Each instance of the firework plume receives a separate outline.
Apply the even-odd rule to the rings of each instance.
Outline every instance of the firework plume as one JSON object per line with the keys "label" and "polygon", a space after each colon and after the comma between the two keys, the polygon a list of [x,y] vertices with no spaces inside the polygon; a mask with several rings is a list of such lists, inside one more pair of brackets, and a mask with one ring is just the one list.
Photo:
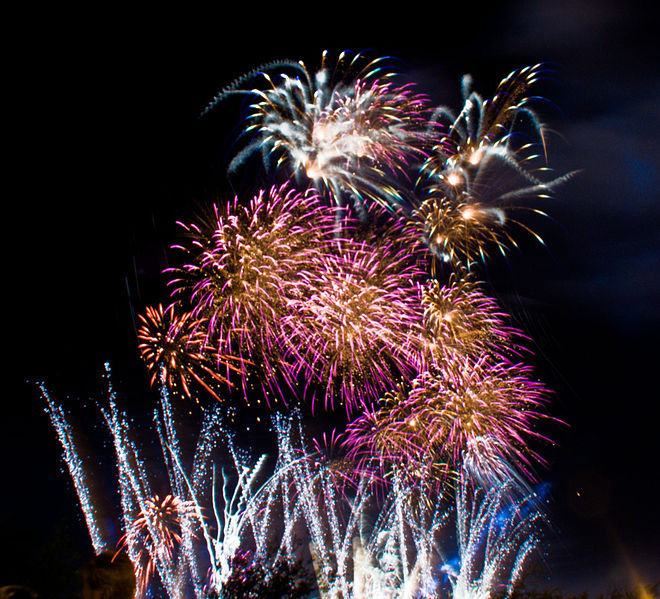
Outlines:
{"label": "firework plume", "polygon": [[461,482],[456,498],[456,522],[458,558],[442,565],[442,571],[447,574],[451,586],[453,599],[482,599],[496,595],[508,597],[512,594],[524,567],[539,544],[539,527],[545,520],[543,512],[539,510],[538,498],[534,492],[512,501],[512,481],[502,481],[498,486],[484,489],[469,482],[469,477],[461,476]]}
{"label": "firework plume", "polygon": [[464,105],[458,116],[444,107],[435,111],[446,132],[420,170],[419,184],[423,192],[423,200],[410,216],[410,231],[413,238],[420,239],[437,258],[447,262],[468,264],[475,259],[485,260],[491,246],[503,253],[516,242],[510,231],[510,225],[518,226],[543,243],[541,239],[527,224],[511,215],[521,209],[545,216],[538,206],[522,206],[517,201],[526,198],[547,198],[553,187],[567,179],[570,174],[545,182],[541,177],[546,170],[544,126],[529,106],[532,99],[527,92],[543,73],[541,64],[514,71],[500,83],[493,98],[485,100],[471,89],[471,78],[466,76],[463,83]]}
{"label": "firework plume", "polygon": [[[425,155],[423,149],[432,138],[429,133],[427,99],[416,92],[411,84],[397,85],[393,82],[396,72],[387,67],[385,58],[368,59],[361,54],[342,53],[334,69],[328,66],[328,57],[325,51],[320,69],[313,76],[301,62],[287,65],[292,74],[282,73],[274,79],[262,72],[268,84],[266,88],[249,90],[258,100],[250,106],[245,134],[253,137],[252,141],[230,164],[230,171],[234,170],[251,154],[259,150],[266,164],[281,168],[329,194],[337,205],[341,206],[350,201],[362,213],[369,200],[389,206],[402,202],[403,189],[411,186],[407,178],[410,161],[421,161]],[[407,182],[405,188],[397,184],[398,177]],[[225,93],[240,93],[233,88]]]}

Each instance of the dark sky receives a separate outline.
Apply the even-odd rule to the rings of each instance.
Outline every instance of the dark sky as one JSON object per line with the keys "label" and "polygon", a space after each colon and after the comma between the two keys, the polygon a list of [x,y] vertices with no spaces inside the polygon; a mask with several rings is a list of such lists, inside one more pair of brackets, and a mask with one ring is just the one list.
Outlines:
{"label": "dark sky", "polygon": [[548,450],[549,467],[541,477],[551,483],[551,514],[556,531],[548,537],[545,580],[574,591],[607,589],[614,582],[629,584],[634,571],[649,583],[660,579],[659,459],[656,409],[660,287],[660,149],[660,87],[655,16],[639,4],[616,1],[534,1],[451,8],[352,8],[277,3],[270,11],[247,6],[239,16],[201,10],[184,14],[96,8],[83,12],[49,9],[45,13],[13,15],[7,24],[14,38],[9,61],[10,180],[16,184],[5,195],[6,259],[5,295],[10,384],[3,402],[2,445],[3,491],[0,523],[18,549],[0,577],[0,585],[11,582],[10,574],[36,568],[55,572],[38,557],[45,551],[58,555],[57,530],[76,538],[83,531],[80,518],[69,514],[76,497],[61,468],[57,445],[31,381],[44,378],[73,396],[94,394],[104,361],[141,382],[130,308],[165,299],[160,275],[177,218],[189,215],[193,204],[219,190],[241,119],[241,101],[232,101],[207,119],[198,120],[199,112],[220,88],[258,64],[280,58],[303,59],[311,70],[325,48],[335,57],[342,49],[365,50],[402,59],[402,70],[438,103],[458,106],[461,74],[472,73],[477,89],[487,96],[512,69],[544,61],[554,72],[537,90],[551,102],[539,108],[556,135],[550,136],[550,163],[559,173],[580,169],[580,174],[557,192],[555,202],[545,206],[554,220],[542,226],[548,249],[525,245],[494,278],[503,302],[537,343],[539,373],[555,391],[554,413],[570,425],[553,431],[557,446]]}

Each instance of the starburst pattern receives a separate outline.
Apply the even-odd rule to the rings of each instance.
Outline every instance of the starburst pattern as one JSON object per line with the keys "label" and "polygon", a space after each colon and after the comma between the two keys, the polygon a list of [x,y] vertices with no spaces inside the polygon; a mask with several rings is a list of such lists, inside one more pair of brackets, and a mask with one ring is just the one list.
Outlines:
{"label": "starburst pattern", "polygon": [[288,290],[306,264],[318,254],[327,242],[329,225],[332,221],[332,214],[318,205],[314,194],[300,194],[286,184],[260,192],[245,206],[236,198],[222,207],[214,205],[212,221],[199,224],[182,225],[192,240],[188,246],[178,246],[184,253],[186,262],[181,268],[173,270],[171,282],[177,300],[190,304],[193,317],[205,325],[205,345],[214,346],[219,355],[233,354],[241,361],[245,388],[249,365],[258,365],[265,380],[273,380],[276,376],[276,366],[280,358],[279,339],[280,319],[284,316]]}
{"label": "starburst pattern", "polygon": [[397,85],[392,81],[397,73],[388,67],[384,58],[368,59],[363,55],[343,52],[333,70],[328,65],[327,53],[323,53],[322,67],[312,76],[301,61],[294,68],[294,77],[283,72],[274,80],[264,73],[268,86],[265,90],[251,90],[259,99],[251,106],[245,133],[255,138],[233,161],[229,170],[235,169],[248,155],[260,150],[266,163],[282,167],[329,193],[337,205],[344,205],[348,198],[359,211],[363,211],[368,200],[390,205],[402,202],[403,187],[396,183],[398,176],[407,180],[409,162],[425,158],[424,148],[432,138],[429,132],[427,98],[415,92],[411,84]]}
{"label": "starburst pattern", "polygon": [[182,540],[181,531],[183,519],[197,518],[199,514],[198,507],[193,501],[187,501],[172,495],[166,495],[162,500],[156,495],[147,501],[145,507],[131,524],[127,531],[120,541],[118,552],[129,546],[140,546],[141,565],[139,569],[140,575],[138,583],[142,594],[145,594],[151,579],[157,568],[157,562],[173,563],[176,551]]}
{"label": "starburst pattern", "polygon": [[139,351],[151,375],[151,385],[162,379],[171,388],[180,388],[187,397],[192,397],[191,382],[197,383],[218,400],[222,401],[218,391],[211,386],[214,382],[230,386],[229,376],[223,376],[223,371],[229,375],[230,371],[240,373],[236,358],[230,355],[217,353],[211,354],[205,351],[206,336],[201,328],[201,323],[192,317],[191,313],[176,314],[174,304],[165,308],[160,304],[156,307],[147,307],[144,315],[139,315],[140,325],[138,331]]}
{"label": "starburst pattern", "polygon": [[[409,386],[403,384],[396,390],[385,395],[379,406],[368,411],[348,425],[350,455],[364,462],[374,459],[380,465],[404,459],[413,463],[422,471],[426,471],[431,463],[444,462],[455,469],[461,463],[464,452],[470,447],[475,451],[479,446],[486,449],[475,462],[486,468],[490,455],[515,462],[530,478],[532,462],[542,461],[541,457],[529,448],[529,440],[540,437],[533,426],[545,416],[542,409],[546,401],[546,390],[541,384],[529,378],[530,368],[522,365],[503,362],[492,362],[486,355],[478,358],[456,355],[451,360],[438,365],[433,370],[421,373]],[[482,442],[488,437],[497,441],[486,445]]]}
{"label": "starburst pattern", "polygon": [[477,356],[486,352],[505,360],[522,351],[521,342],[525,337],[522,332],[507,324],[508,317],[498,306],[496,301],[484,293],[474,275],[465,268],[459,268],[450,275],[448,283],[443,285],[436,279],[432,279],[421,289],[421,304],[424,315],[424,339],[419,343],[423,354],[421,362],[426,365],[451,359],[454,354]]}
{"label": "starburst pattern", "polygon": [[419,318],[416,283],[424,275],[406,253],[395,251],[391,245],[385,242],[375,246],[338,239],[333,245],[332,250],[316,257],[299,272],[295,295],[288,304],[288,314],[281,320],[287,349],[286,359],[291,364],[290,377],[301,377],[322,387],[326,408],[342,402],[350,411],[365,402],[376,399],[392,379],[410,372],[409,359],[412,339],[411,327]]}

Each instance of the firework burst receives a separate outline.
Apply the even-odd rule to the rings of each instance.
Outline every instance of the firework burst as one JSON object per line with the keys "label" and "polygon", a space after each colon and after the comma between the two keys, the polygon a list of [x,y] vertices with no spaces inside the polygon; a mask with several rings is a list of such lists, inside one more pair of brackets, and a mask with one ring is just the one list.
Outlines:
{"label": "firework burst", "polygon": [[294,296],[289,302],[287,315],[282,320],[282,328],[287,350],[286,358],[290,365],[289,376],[296,380],[302,375],[308,385],[315,384],[325,390],[325,407],[341,403],[350,411],[365,402],[376,399],[387,387],[390,381],[410,372],[409,359],[415,323],[420,322],[417,295],[417,283],[424,275],[406,253],[394,251],[393,246],[385,242],[377,246],[338,239],[333,245],[333,251],[317,256],[299,272]]}
{"label": "firework burst", "polygon": [[428,490],[438,491],[454,474],[453,464],[448,463],[441,449],[429,435],[429,425],[432,415],[425,405],[412,406],[407,402],[408,396],[406,392],[408,385],[402,384],[395,390],[385,393],[376,406],[366,408],[361,415],[347,425],[344,446],[347,451],[347,458],[355,463],[358,471],[370,473],[384,482],[399,478],[414,486],[422,485]]}
{"label": "firework burst", "polygon": [[192,398],[191,381],[196,382],[218,400],[222,401],[216,389],[211,386],[212,383],[230,385],[229,379],[221,374],[220,370],[239,372],[236,359],[232,356],[218,353],[210,354],[205,351],[206,336],[200,328],[200,322],[193,318],[191,313],[176,314],[174,304],[165,309],[160,304],[156,307],[147,307],[144,315],[139,315],[140,325],[138,332],[139,348],[141,355],[151,375],[151,385],[161,379],[171,388],[181,389],[187,397]]}
{"label": "firework burst", "polygon": [[341,53],[334,70],[328,66],[327,53],[323,52],[322,67],[312,76],[301,61],[293,67],[294,76],[283,73],[274,80],[263,72],[269,86],[264,90],[249,90],[259,98],[250,108],[245,134],[253,136],[253,140],[230,164],[230,171],[235,170],[252,152],[261,151],[265,163],[278,169],[283,165],[300,180],[305,180],[329,193],[336,205],[344,205],[348,197],[362,214],[369,200],[388,205],[402,203],[402,187],[396,184],[397,177],[406,179],[409,163],[413,160],[424,160],[424,147],[432,138],[429,132],[426,97],[416,93],[411,85],[395,85],[391,79],[397,74],[386,66],[384,58],[369,60],[361,54]]}
{"label": "firework burst", "polygon": [[[509,225],[516,224],[541,240],[526,222],[517,219],[518,200],[544,197],[569,175],[546,182],[545,129],[530,107],[529,89],[542,73],[540,65],[515,71],[501,82],[492,100],[483,100],[464,79],[464,106],[457,116],[442,107],[433,114],[412,85],[398,85],[385,60],[343,53],[332,69],[324,52],[320,69],[311,74],[302,62],[273,62],[234,81],[212,103],[234,93],[251,96],[245,132],[251,139],[230,165],[230,173],[252,154],[260,151],[265,165],[299,183],[302,194],[287,183],[261,191],[244,203],[237,196],[183,227],[182,264],[168,271],[174,304],[148,308],[140,318],[139,347],[153,383],[162,382],[153,420],[163,456],[158,486],[151,479],[157,464],[136,440],[133,422],[118,406],[108,373],[108,399],[100,408],[115,450],[118,492],[124,534],[120,543],[137,569],[140,597],[163,593],[172,598],[223,596],[250,577],[268,583],[277,579],[277,566],[301,559],[313,566],[321,598],[438,597],[443,591],[439,573],[447,575],[455,599],[481,599],[512,590],[529,555],[537,545],[538,498],[529,493],[536,465],[544,463],[535,446],[545,439],[537,425],[546,423],[547,390],[519,360],[524,339],[472,275],[473,261],[516,244]],[[214,402],[204,411],[196,444],[190,439],[192,410],[178,410],[176,389],[193,398],[198,386],[220,400],[217,388],[241,380],[246,400],[251,396],[257,376],[267,397],[306,399],[329,410],[343,404],[350,421],[344,432],[320,435],[310,453],[299,410],[273,417],[277,459],[264,455],[254,463],[226,428],[227,407]],[[65,412],[41,387],[96,549],[110,546],[93,508],[87,473]],[[456,514],[457,559],[445,560],[446,522]],[[452,265],[446,285],[437,279],[439,259]],[[258,76],[266,82],[258,89],[240,89]],[[409,176],[419,161],[419,176],[413,185]],[[215,466],[221,449],[230,454]],[[155,488],[169,493],[162,501]]]}
{"label": "firework burst", "polygon": [[453,354],[476,356],[486,352],[504,359],[514,353],[519,353],[521,348],[517,340],[524,337],[522,332],[506,324],[507,315],[502,312],[494,299],[484,294],[473,274],[464,268],[458,267],[457,271],[451,272],[447,285],[441,285],[437,279],[430,280],[421,290],[421,304],[424,315],[424,338],[420,344],[422,348],[422,365],[450,359]]}
{"label": "firework burst", "polygon": [[285,184],[254,196],[246,207],[236,198],[223,207],[214,206],[213,219],[200,225],[182,225],[192,240],[188,247],[176,246],[185,251],[186,264],[173,272],[172,285],[177,299],[190,305],[193,318],[205,326],[204,345],[215,347],[218,355],[230,354],[237,357],[242,368],[244,387],[250,364],[258,365],[265,380],[274,380],[280,355],[278,332],[287,301],[287,290],[307,263],[317,255],[326,242],[333,218],[331,213],[317,205],[314,194],[299,194]]}
{"label": "firework burst", "polygon": [[566,180],[570,174],[548,181],[540,179],[542,173],[549,170],[545,165],[545,147],[544,128],[537,116],[528,106],[534,98],[528,96],[528,90],[543,72],[540,64],[514,71],[500,83],[493,98],[485,100],[471,89],[471,78],[465,76],[463,88],[465,100],[462,111],[455,117],[448,109],[440,108],[436,112],[440,122],[448,121],[445,125],[446,132],[421,168],[418,182],[423,191],[423,201],[410,215],[411,235],[418,238],[440,259],[454,263],[479,258],[484,261],[490,245],[503,252],[517,243],[510,231],[510,224],[522,228],[542,243],[542,239],[523,221],[512,217],[513,213],[523,209],[546,217],[539,207],[516,205],[517,200],[530,197],[547,198],[553,187]]}
{"label": "firework burst", "polygon": [[427,471],[431,464],[447,463],[446,473],[460,466],[468,449],[475,469],[484,470],[492,467],[499,472],[503,462],[517,463],[527,477],[532,477],[532,463],[543,459],[528,447],[528,439],[541,437],[534,429],[534,424],[546,416],[542,413],[546,392],[543,386],[529,378],[530,368],[505,362],[491,362],[487,356],[476,358],[458,355],[431,370],[421,373],[409,386],[403,385],[386,395],[378,407],[369,411],[349,424],[347,431],[349,455],[366,464],[373,458],[380,467],[403,460],[413,463],[422,472]]}
{"label": "firework burst", "polygon": [[139,580],[140,592],[144,595],[157,568],[157,562],[163,562],[171,564],[175,558],[176,551],[182,541],[181,532],[183,519],[197,519],[199,513],[197,505],[192,501],[187,501],[172,495],[165,496],[162,500],[157,495],[147,501],[145,507],[138,515],[120,541],[118,553],[129,546],[135,547],[136,545],[141,547],[140,556]]}

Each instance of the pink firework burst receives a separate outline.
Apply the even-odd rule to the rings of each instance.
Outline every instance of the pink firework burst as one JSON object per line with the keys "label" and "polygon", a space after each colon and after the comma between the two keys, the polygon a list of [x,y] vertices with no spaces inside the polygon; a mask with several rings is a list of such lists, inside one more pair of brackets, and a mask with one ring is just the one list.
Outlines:
{"label": "pink firework burst", "polygon": [[218,355],[232,354],[241,360],[245,389],[250,363],[259,368],[261,377],[270,381],[275,379],[281,355],[279,337],[280,322],[287,312],[288,291],[309,262],[316,259],[327,242],[334,217],[331,211],[318,205],[314,193],[300,194],[285,184],[259,193],[243,206],[236,197],[224,206],[214,206],[212,218],[198,224],[182,225],[192,241],[184,248],[186,264],[175,271],[171,284],[179,302],[190,304],[192,316],[205,325],[205,345],[215,347]]}
{"label": "pink firework burst", "polygon": [[288,313],[282,320],[282,333],[286,348],[286,361],[290,364],[289,376],[296,381],[301,375],[315,394],[321,389],[326,407],[341,403],[350,411],[375,399],[391,385],[391,381],[411,373],[410,358],[415,335],[421,323],[418,298],[417,283],[425,275],[411,260],[406,252],[394,250],[393,246],[385,242],[378,245],[336,239],[330,251],[316,256],[299,272],[293,289],[289,293]]}
{"label": "pink firework burst", "polygon": [[468,449],[471,462],[484,470],[491,463],[499,469],[503,461],[517,463],[526,476],[532,477],[532,464],[543,459],[529,447],[529,439],[542,437],[533,427],[538,421],[547,417],[543,412],[547,392],[543,385],[530,378],[531,369],[523,365],[490,360],[486,355],[476,358],[457,354],[429,371],[423,372],[409,385],[401,385],[397,390],[386,395],[378,408],[372,409],[349,424],[347,431],[350,456],[364,463],[374,459],[381,468],[396,460],[404,459],[422,471],[435,463],[447,463],[446,471],[455,470],[462,464]]}
{"label": "pink firework burst", "polygon": [[421,288],[421,303],[424,315],[424,333],[420,345],[420,370],[427,369],[427,365],[450,359],[456,354],[478,356],[484,353],[489,353],[501,359],[508,360],[513,355],[520,355],[522,348],[521,343],[526,337],[522,332],[506,323],[508,316],[502,312],[495,300],[484,293],[474,275],[459,265],[455,271],[451,273],[448,283],[442,286],[436,278],[431,280]]}

